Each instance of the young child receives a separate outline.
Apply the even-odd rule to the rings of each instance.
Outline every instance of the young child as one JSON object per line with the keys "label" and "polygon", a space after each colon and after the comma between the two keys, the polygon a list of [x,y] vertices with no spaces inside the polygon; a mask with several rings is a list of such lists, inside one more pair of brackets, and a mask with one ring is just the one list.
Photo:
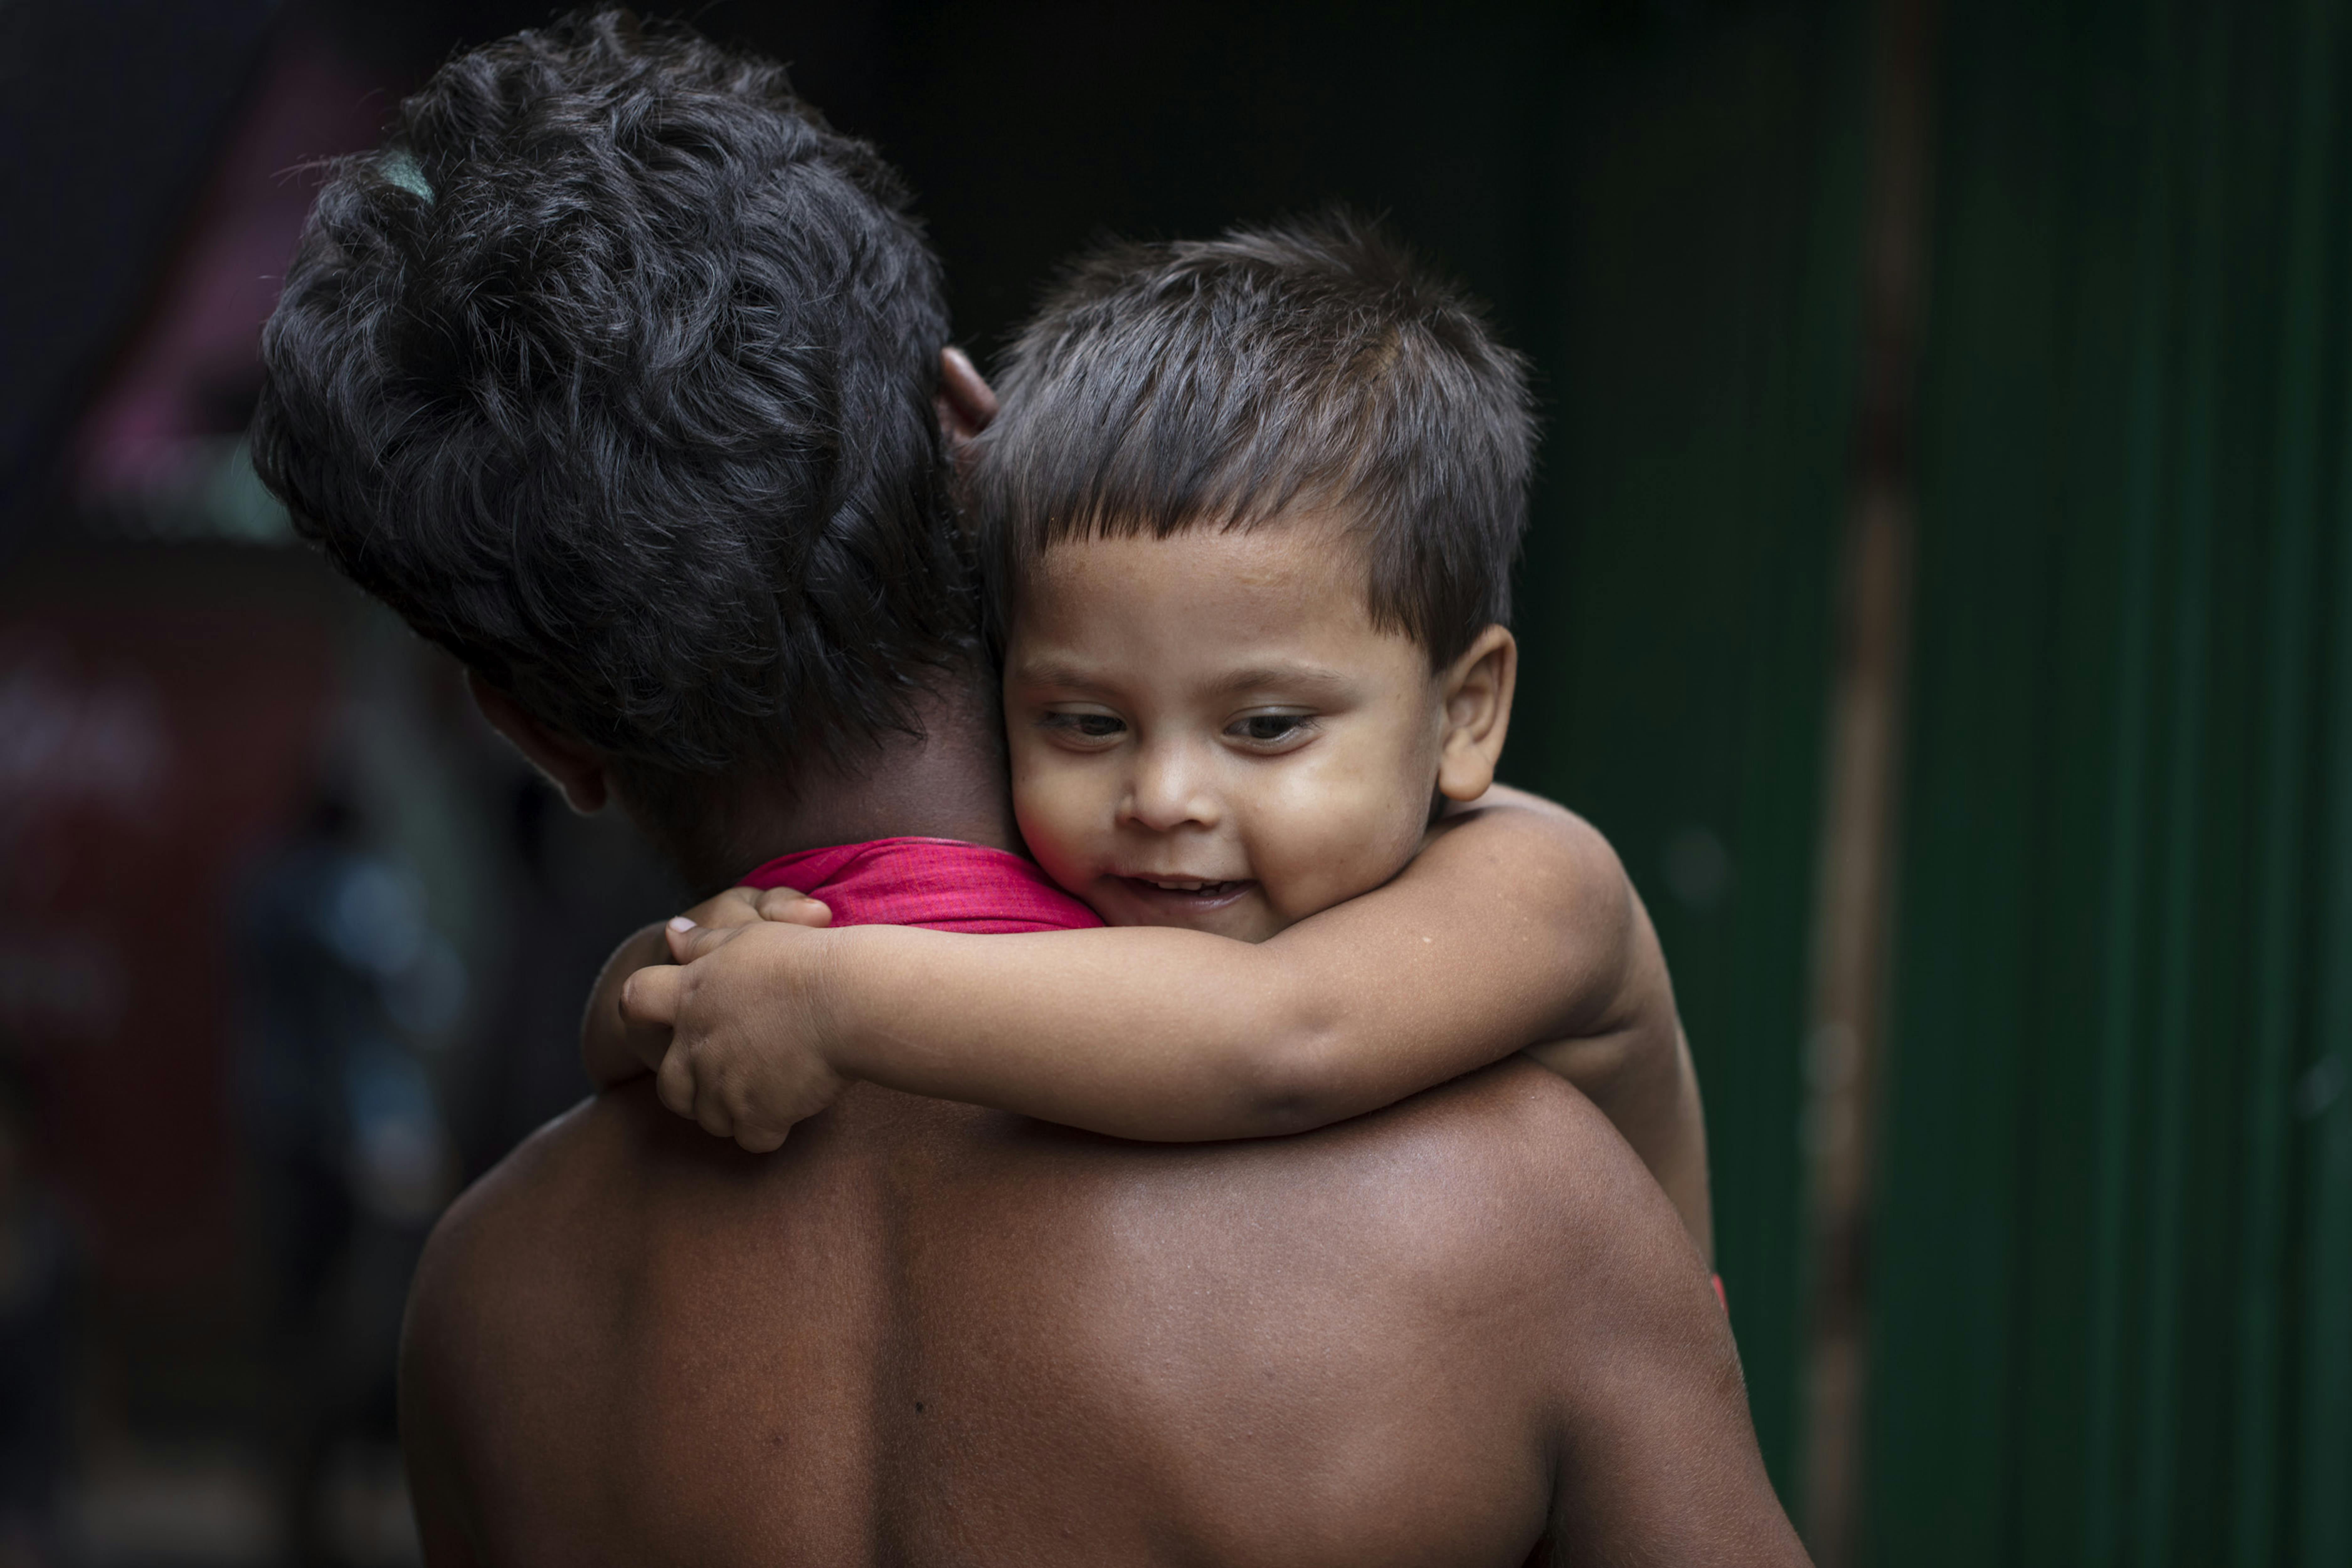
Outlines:
{"label": "young child", "polygon": [[671,925],[672,967],[619,954],[589,1013],[588,1064],[602,1082],[656,1067],[665,1104],[760,1151],[857,1079],[1135,1139],[1204,1140],[1297,1132],[1368,1112],[1522,1050],[1588,1093],[1655,1173],[1703,1250],[1711,1249],[1702,1113],[1664,965],[1646,914],[1606,841],[1565,810],[1494,783],[1517,674],[1507,601],[1533,445],[1524,370],[1466,303],[1359,223],[1334,218],[1198,243],[1111,248],[1077,266],[1018,340],[1003,381],[1003,411],[969,453],[969,508],[989,559],[1015,816],[1036,864],[1112,927],[986,937],[886,924],[825,928],[828,911],[786,888],[733,890]]}

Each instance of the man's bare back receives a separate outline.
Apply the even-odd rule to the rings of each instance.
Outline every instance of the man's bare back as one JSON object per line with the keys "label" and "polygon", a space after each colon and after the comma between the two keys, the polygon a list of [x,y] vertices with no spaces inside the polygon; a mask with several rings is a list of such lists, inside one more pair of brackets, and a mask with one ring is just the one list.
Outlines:
{"label": "man's bare back", "polygon": [[1727,1328],[1671,1206],[1596,1111],[1549,1072],[1512,1061],[1373,1116],[1299,1138],[1199,1147],[1126,1144],[861,1085],[772,1156],[749,1156],[664,1112],[645,1089],[611,1092],[545,1130],[457,1205],[435,1237],[419,1276],[404,1349],[403,1425],[431,1562],[443,1563],[1521,1563],[1548,1531],[1561,1561],[1802,1562],[1758,1459]]}

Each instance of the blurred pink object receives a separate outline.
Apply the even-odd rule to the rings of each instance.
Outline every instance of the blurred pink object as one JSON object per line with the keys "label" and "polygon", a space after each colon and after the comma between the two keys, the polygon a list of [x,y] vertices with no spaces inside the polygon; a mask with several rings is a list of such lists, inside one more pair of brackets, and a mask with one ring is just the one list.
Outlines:
{"label": "blurred pink object", "polygon": [[282,35],[263,68],[258,84],[147,311],[75,438],[74,490],[89,500],[186,486],[241,431],[259,379],[258,341],[320,180],[314,166],[320,159],[373,146],[392,99],[346,66],[323,41],[297,29]]}

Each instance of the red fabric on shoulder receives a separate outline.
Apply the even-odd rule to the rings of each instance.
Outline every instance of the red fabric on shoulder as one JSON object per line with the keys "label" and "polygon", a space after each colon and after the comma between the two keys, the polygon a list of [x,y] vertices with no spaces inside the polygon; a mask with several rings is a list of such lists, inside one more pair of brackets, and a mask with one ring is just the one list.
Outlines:
{"label": "red fabric on shoulder", "polygon": [[1006,934],[1097,927],[1103,923],[1089,907],[1054,884],[1032,861],[1002,850],[943,838],[898,837],[804,851],[771,860],[743,877],[740,884],[757,888],[788,887],[828,904],[835,926],[873,924],[898,925],[971,934]]}

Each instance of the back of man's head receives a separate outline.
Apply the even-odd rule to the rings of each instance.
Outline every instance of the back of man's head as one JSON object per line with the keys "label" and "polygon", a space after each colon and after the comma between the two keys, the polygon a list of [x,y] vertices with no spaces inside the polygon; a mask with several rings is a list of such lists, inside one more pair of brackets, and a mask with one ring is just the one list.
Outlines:
{"label": "back of man's head", "polygon": [[769,773],[812,749],[838,758],[909,725],[913,685],[970,643],[975,612],[933,403],[948,327],[938,272],[893,170],[792,96],[782,68],[610,11],[523,33],[454,58],[400,108],[382,150],[332,164],[262,343],[268,381],[253,433],[257,466],[297,522],[350,575],[545,724],[605,753],[625,800],[654,821],[689,809],[699,780],[746,767]]}

